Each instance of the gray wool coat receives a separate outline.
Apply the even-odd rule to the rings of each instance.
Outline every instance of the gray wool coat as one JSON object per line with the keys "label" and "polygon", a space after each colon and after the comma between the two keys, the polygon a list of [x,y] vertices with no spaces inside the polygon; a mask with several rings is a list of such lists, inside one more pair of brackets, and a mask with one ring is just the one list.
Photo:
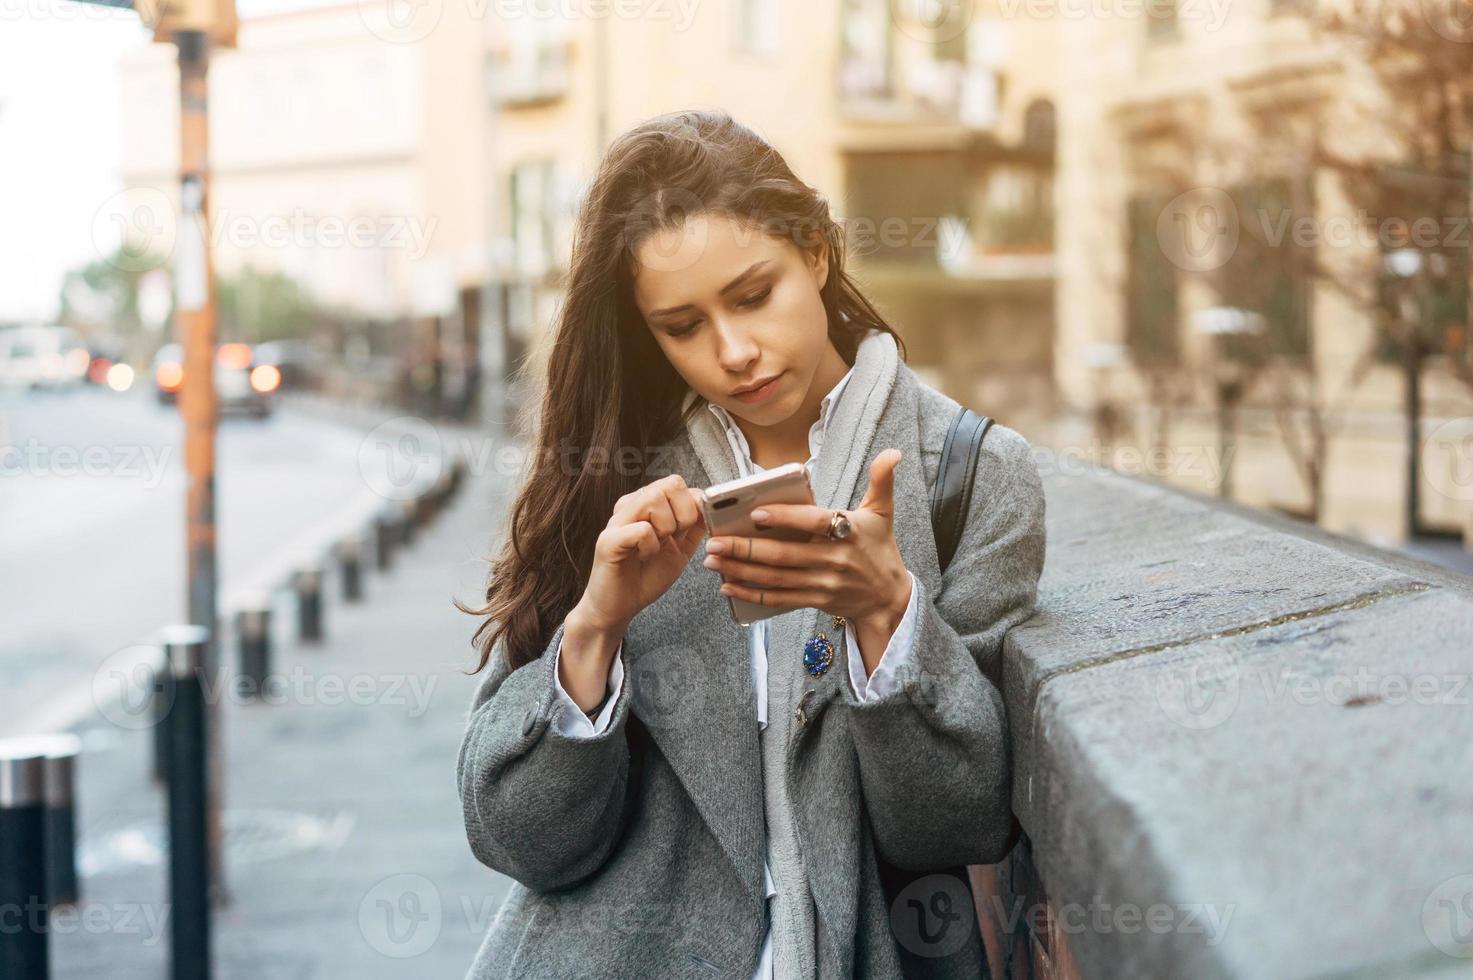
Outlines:
{"label": "gray wool coat", "polygon": [[[1020,434],[997,423],[986,437],[960,546],[943,577],[938,567],[928,500],[946,431],[959,404],[922,382],[899,357],[892,338],[871,334],[856,357],[853,385],[831,419],[812,482],[819,506],[854,509],[864,497],[870,462],[888,446],[903,451],[896,473],[894,531],[901,556],[919,584],[916,663],[891,695],[861,705],[849,685],[843,629],[837,632],[835,663],[817,679],[797,668],[806,638],[829,623],[816,609],[795,610],[770,620],[769,667],[769,717],[787,711],[787,788],[816,914],[818,977],[981,977],[987,968],[963,890],[930,884],[887,899],[876,855],[901,868],[924,873],[1002,858],[1010,831],[1010,758],[1000,681],[1004,634],[1032,613],[1044,558],[1044,496],[1030,446]],[[468,977],[751,978],[765,929],[763,773],[744,631],[732,619],[701,547],[672,588],[633,619],[622,646],[626,678],[606,732],[588,740],[564,737],[554,729],[554,656],[564,630],[559,625],[539,658],[510,673],[498,648],[472,700],[457,765],[467,836],[476,859],[515,880],[468,973]],[[674,471],[699,488],[736,476],[736,461],[712,414],[702,411],[651,468],[649,480]]]}

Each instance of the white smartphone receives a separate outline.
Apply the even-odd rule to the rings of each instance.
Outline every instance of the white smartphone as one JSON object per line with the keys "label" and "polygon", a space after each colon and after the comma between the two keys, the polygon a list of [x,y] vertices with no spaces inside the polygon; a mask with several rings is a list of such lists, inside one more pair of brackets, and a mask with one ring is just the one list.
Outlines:
{"label": "white smartphone", "polygon": [[[702,503],[708,533],[713,536],[735,535],[807,542],[812,536],[807,532],[786,528],[759,527],[751,521],[751,511],[766,504],[814,504],[815,500],[806,466],[795,461],[755,474],[711,486],[703,492]],[[729,607],[734,620],[743,627],[777,614],[781,611],[728,595]]]}

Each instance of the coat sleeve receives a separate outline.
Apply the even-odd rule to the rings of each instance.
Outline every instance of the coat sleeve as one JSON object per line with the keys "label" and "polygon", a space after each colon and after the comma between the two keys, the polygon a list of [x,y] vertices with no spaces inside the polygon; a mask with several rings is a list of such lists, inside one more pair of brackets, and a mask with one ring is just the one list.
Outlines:
{"label": "coat sleeve", "polygon": [[630,705],[630,685],[622,685],[607,729],[591,738],[576,738],[561,733],[553,722],[556,711],[565,710],[555,696],[556,656],[565,629],[561,623],[539,658],[508,672],[501,643],[496,645],[484,679],[473,698],[458,757],[457,770],[467,836],[477,860],[535,890],[546,891],[569,887],[598,870],[622,835],[630,760],[625,731]]}
{"label": "coat sleeve", "polygon": [[847,693],[865,803],[879,853],[891,863],[912,870],[931,870],[959,865],[995,863],[1004,856],[1011,830],[1011,760],[1004,703],[997,684],[1005,632],[1032,615],[1045,554],[1044,493],[1029,443],[1015,431],[996,424],[985,439],[962,537],[938,594],[933,595],[917,575],[918,609],[914,658],[897,675],[895,689],[883,698],[860,702]]}

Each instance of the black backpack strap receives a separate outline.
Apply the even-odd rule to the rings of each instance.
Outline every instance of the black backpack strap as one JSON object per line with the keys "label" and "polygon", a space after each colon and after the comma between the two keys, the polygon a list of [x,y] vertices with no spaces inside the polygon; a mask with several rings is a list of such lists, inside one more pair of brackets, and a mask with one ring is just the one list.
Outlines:
{"label": "black backpack strap", "polygon": [[989,417],[979,415],[963,406],[953,420],[945,440],[935,482],[932,489],[931,512],[937,553],[941,570],[945,571],[953,556],[960,540],[963,525],[970,508],[970,500],[983,439],[994,421]]}

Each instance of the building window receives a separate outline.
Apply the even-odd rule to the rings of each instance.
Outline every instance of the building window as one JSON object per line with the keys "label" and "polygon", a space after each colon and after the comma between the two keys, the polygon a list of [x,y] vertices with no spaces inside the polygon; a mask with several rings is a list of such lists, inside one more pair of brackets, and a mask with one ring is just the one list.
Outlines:
{"label": "building window", "polygon": [[1143,195],[1132,198],[1127,205],[1126,336],[1133,360],[1140,366],[1171,366],[1179,361],[1178,286],[1175,269],[1162,247],[1157,230],[1158,217],[1169,203],[1169,196]]}
{"label": "building window", "polygon": [[1179,35],[1178,0],[1153,0],[1146,5],[1147,23],[1147,40],[1153,42],[1164,42],[1176,39]]}
{"label": "building window", "polygon": [[1233,187],[1229,192],[1240,217],[1237,244],[1229,258],[1215,274],[1217,292],[1222,305],[1261,315],[1264,335],[1242,340],[1254,350],[1242,352],[1246,357],[1253,353],[1296,359],[1308,357],[1310,350],[1310,305],[1314,251],[1311,244],[1296,240],[1292,232],[1302,219],[1313,219],[1312,192],[1308,177],[1293,181],[1277,176]]}
{"label": "building window", "polygon": [[545,101],[565,94],[568,85],[567,68],[567,41],[564,22],[558,18],[529,12],[505,20],[506,47],[499,51],[495,74],[497,96],[504,105]]}
{"label": "building window", "polygon": [[778,0],[737,0],[734,6],[736,21],[734,28],[734,46],[737,51],[762,55],[775,54],[779,47],[780,10]]}
{"label": "building window", "polygon": [[1042,151],[1052,151],[1055,143],[1056,125],[1056,116],[1053,104],[1047,100],[1036,100],[1029,105],[1025,111],[1023,125],[1022,143],[1025,148]]}
{"label": "building window", "polygon": [[518,272],[529,277],[541,276],[558,263],[559,212],[557,175],[554,163],[550,159],[520,162],[513,168],[510,181],[511,217],[514,263]]}
{"label": "building window", "polygon": [[893,25],[887,0],[843,0],[841,8],[841,49],[839,86],[841,96],[847,98],[874,98],[887,97],[893,94]]}

